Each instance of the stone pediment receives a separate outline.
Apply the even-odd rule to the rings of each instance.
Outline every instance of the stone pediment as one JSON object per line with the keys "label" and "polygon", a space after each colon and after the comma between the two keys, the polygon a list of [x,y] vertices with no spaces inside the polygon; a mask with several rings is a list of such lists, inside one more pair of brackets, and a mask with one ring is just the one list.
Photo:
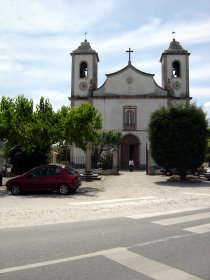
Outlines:
{"label": "stone pediment", "polygon": [[167,91],[166,91],[157,85],[154,79],[154,74],[150,74],[145,72],[140,71],[131,64],[128,64],[127,66],[120,70],[116,72],[110,74],[106,74],[106,80],[104,84],[99,88],[93,92],[93,96],[148,96],[167,96]]}

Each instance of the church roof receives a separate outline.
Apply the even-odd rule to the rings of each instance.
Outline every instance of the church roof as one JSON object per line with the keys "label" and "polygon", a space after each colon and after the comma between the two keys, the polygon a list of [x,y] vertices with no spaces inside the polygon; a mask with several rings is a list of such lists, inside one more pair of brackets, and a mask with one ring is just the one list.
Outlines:
{"label": "church roof", "polygon": [[116,75],[120,74],[120,73],[125,71],[130,68],[131,69],[136,72],[146,76],[152,76],[153,78],[154,74],[147,73],[140,70],[136,68],[130,63],[128,65],[121,69],[113,73],[106,74],[107,77]]}
{"label": "church roof", "polygon": [[185,49],[180,45],[180,43],[174,39],[170,42],[169,48],[164,51],[161,56],[160,61],[161,61],[163,56],[169,54],[186,54],[184,55],[188,54],[187,55],[191,54],[187,52],[189,51]]}
{"label": "church roof", "polygon": [[167,91],[157,85],[154,79],[154,74],[150,74],[139,70],[136,68],[129,62],[127,66],[114,73],[106,74],[107,78],[103,85],[97,89],[93,91],[93,97],[100,98],[100,97],[107,98],[113,97],[118,98],[134,98],[134,97],[138,98],[149,97],[147,98],[156,97],[167,97]]}
{"label": "church roof", "polygon": [[81,45],[70,54],[96,54],[97,56],[98,61],[99,61],[98,54],[95,50],[93,50],[89,42],[85,39],[84,42],[81,42]]}
{"label": "church roof", "polygon": [[171,41],[168,49],[163,52],[169,53],[167,52],[179,52],[188,53],[188,51],[183,48],[180,44],[179,42],[174,39],[172,40],[174,41]]}

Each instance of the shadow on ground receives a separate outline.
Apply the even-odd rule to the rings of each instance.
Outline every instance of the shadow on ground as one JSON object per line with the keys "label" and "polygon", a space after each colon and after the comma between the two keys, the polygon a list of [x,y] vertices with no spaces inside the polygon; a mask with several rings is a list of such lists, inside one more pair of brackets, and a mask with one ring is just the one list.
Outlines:
{"label": "shadow on ground", "polygon": [[82,187],[80,188],[79,188],[77,192],[73,195],[78,196],[94,197],[97,197],[100,192],[104,192],[105,190],[101,188],[97,187]]}
{"label": "shadow on ground", "polygon": [[[81,187],[74,193],[70,193],[67,195],[61,195],[57,193],[47,192],[25,192],[20,195],[17,196],[22,199],[29,198],[51,198],[62,199],[70,197],[73,198],[85,196],[83,197],[96,197],[98,196],[100,192],[105,192],[103,191],[105,190],[100,187],[89,187],[83,186],[85,187]],[[0,187],[0,197],[4,197],[12,195],[11,193],[7,191],[5,187]]]}
{"label": "shadow on ground", "polygon": [[173,176],[163,181],[159,181],[155,182],[155,184],[160,186],[175,187],[179,187],[183,188],[184,187],[188,187],[192,188],[193,187],[197,188],[202,187],[210,187],[210,182],[203,178],[197,177],[191,176],[193,177],[188,177],[187,180],[181,181],[179,177],[180,176]]}

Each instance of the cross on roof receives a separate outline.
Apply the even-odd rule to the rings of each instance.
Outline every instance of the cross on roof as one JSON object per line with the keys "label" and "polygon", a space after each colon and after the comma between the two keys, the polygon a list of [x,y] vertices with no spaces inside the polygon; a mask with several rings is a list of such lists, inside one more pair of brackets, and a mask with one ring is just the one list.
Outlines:
{"label": "cross on roof", "polygon": [[177,32],[173,31],[172,32],[173,39],[175,39],[175,35],[173,35]]}
{"label": "cross on roof", "polygon": [[87,39],[87,32],[84,33],[85,37],[85,42]]}
{"label": "cross on roof", "polygon": [[128,63],[131,63],[131,53],[134,52],[134,51],[129,48],[130,49],[125,51],[129,53],[129,59]]}

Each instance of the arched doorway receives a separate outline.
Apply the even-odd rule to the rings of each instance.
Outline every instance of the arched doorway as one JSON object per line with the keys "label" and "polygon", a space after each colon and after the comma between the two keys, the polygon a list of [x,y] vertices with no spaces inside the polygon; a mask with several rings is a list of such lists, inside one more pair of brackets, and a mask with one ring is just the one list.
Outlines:
{"label": "arched doorway", "polygon": [[139,148],[140,144],[139,140],[136,136],[132,135],[128,134],[130,135],[127,135],[122,138],[121,147],[121,168],[128,168],[128,163],[130,159],[133,159],[134,161],[134,166],[135,168],[139,167],[140,163],[139,158]]}

